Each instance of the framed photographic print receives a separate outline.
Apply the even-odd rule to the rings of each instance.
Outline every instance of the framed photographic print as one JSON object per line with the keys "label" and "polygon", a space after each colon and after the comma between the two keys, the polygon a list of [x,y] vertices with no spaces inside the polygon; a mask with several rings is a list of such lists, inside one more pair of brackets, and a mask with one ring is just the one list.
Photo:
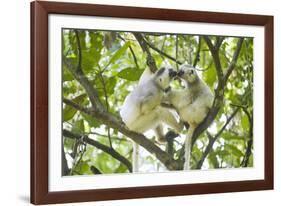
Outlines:
{"label": "framed photographic print", "polygon": [[258,190],[273,189],[273,17],[269,16],[162,9],[36,1],[31,3],[31,202],[37,204],[60,203],[101,200],[168,196]]}

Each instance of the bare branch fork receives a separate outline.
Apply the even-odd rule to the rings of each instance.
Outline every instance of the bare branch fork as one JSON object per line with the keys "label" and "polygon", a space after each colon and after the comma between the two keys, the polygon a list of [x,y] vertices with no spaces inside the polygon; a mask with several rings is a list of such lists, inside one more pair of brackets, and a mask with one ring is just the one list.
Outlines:
{"label": "bare branch fork", "polygon": [[241,164],[243,167],[247,167],[248,163],[249,163],[249,159],[251,155],[252,151],[251,151],[253,143],[253,121],[252,117],[249,112],[248,112],[246,108],[243,108],[243,110],[247,116],[250,123],[249,134],[249,139],[247,143],[247,147],[244,158],[243,159],[241,163]]}
{"label": "bare branch fork", "polygon": [[[70,63],[66,58],[63,58],[63,62],[67,67],[68,70],[72,73],[75,78],[84,88],[89,97],[92,107],[90,108],[85,108],[69,100],[64,99],[64,103],[68,104],[78,110],[86,113],[100,120],[107,126],[111,128],[116,129],[121,133],[125,135],[146,149],[150,153],[155,155],[159,161],[163,163],[169,170],[176,170],[182,168],[182,162],[175,160],[167,153],[162,150],[152,142],[143,135],[129,130],[125,126],[120,119],[115,116],[107,111],[106,110],[101,103],[96,90],[92,85],[84,74],[80,64],[79,63],[75,66]],[[150,53],[147,53],[147,58],[151,57],[152,59],[146,62],[152,69],[157,69],[155,62]],[[77,47],[78,47],[79,56],[81,59],[77,61],[81,63],[83,56],[79,54],[81,53],[81,48],[78,43]],[[143,37],[136,33],[136,37],[137,36],[141,42]],[[143,47],[144,49],[148,49],[147,47]],[[76,34],[78,35],[78,31]]]}
{"label": "bare branch fork", "polygon": [[157,52],[161,55],[175,62],[175,63],[180,65],[183,64],[181,61],[177,60],[177,58],[175,58],[167,54],[161,50],[159,49],[147,40],[143,39],[143,43],[144,43],[152,49]]}
{"label": "bare branch fork", "polygon": [[153,73],[157,71],[157,67],[154,59],[147,45],[147,43],[143,37],[142,34],[135,32],[133,32],[133,34],[139,43],[139,44],[141,47],[144,53],[145,52],[147,56],[147,65]]}
{"label": "bare branch fork", "polygon": [[[139,67],[138,63],[137,58],[133,49],[131,45],[130,44],[129,48],[134,60],[136,67],[139,68]],[[119,37],[122,41],[126,42],[126,40],[120,35],[118,35],[118,39]]]}
{"label": "bare branch fork", "polygon": [[132,172],[132,165],[130,161],[116,151],[112,148],[100,143],[97,141],[90,138],[86,135],[84,135],[76,134],[64,129],[63,132],[63,136],[73,139],[75,139],[80,140],[83,136],[83,142],[84,142],[93,146],[105,152],[111,156],[119,161],[127,167],[130,172]]}
{"label": "bare branch fork", "polygon": [[193,146],[195,142],[199,135],[209,127],[216,117],[223,103],[224,88],[227,81],[234,68],[239,56],[242,47],[243,39],[244,38],[239,38],[238,42],[237,43],[236,49],[234,52],[231,62],[228,67],[224,73],[221,66],[219,55],[219,48],[223,41],[223,37],[217,37],[216,41],[214,46],[208,36],[205,36],[203,37],[208,46],[214,61],[218,79],[218,83],[216,88],[215,91],[215,96],[213,104],[207,116],[203,122],[197,127],[193,134],[192,140],[192,144]]}
{"label": "bare branch fork", "polygon": [[[184,63],[182,62],[177,59],[177,55],[176,56],[176,58],[175,58],[168,54],[162,51],[162,49],[159,49],[154,45],[146,39],[143,39],[145,40],[142,43],[148,44],[146,45],[150,47],[150,48],[158,53],[163,56],[173,61],[178,65],[182,65]],[[197,64],[200,58],[200,54],[202,38],[203,37],[199,36],[198,46],[196,52],[193,62],[192,66],[195,67],[196,67]],[[177,51],[176,50],[176,55],[177,53]]]}
{"label": "bare branch fork", "polygon": [[64,98],[63,102],[76,109],[79,111],[83,112],[96,118],[97,119],[101,120],[103,123],[111,128],[116,129],[121,133],[125,135],[142,146],[149,152],[155,155],[168,169],[173,170],[180,169],[181,167],[181,162],[175,160],[157,146],[143,135],[132,131],[128,130],[122,122],[111,114],[107,112],[103,112],[93,111],[93,109],[83,107],[76,103],[70,100]]}
{"label": "bare branch fork", "polygon": [[247,167],[248,163],[249,163],[249,159],[251,155],[252,151],[250,150],[252,150],[253,140],[253,115],[252,113],[248,111],[246,106],[238,105],[232,105],[242,109],[243,111],[246,115],[250,124],[249,129],[249,140],[247,142],[247,146],[245,154],[243,159],[241,163],[241,166],[246,167]]}
{"label": "bare branch fork", "polygon": [[223,127],[221,128],[217,134],[213,137],[209,134],[208,137],[209,135],[209,141],[207,146],[205,150],[202,155],[201,159],[198,162],[196,166],[196,169],[201,169],[202,166],[206,158],[211,150],[213,146],[213,145],[223,132],[227,126],[231,121],[237,113],[238,112],[240,108],[236,108],[234,111],[227,120]]}

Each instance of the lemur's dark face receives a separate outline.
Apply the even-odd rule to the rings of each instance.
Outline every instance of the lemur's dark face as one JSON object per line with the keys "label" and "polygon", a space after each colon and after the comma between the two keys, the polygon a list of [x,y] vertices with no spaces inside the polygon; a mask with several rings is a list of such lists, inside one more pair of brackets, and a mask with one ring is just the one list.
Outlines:
{"label": "lemur's dark face", "polygon": [[171,79],[175,78],[177,76],[177,72],[171,68],[167,71],[169,71],[169,75]]}
{"label": "lemur's dark face", "polygon": [[165,88],[169,87],[170,82],[177,76],[177,72],[171,68],[163,67],[161,69],[157,71],[155,78],[155,80],[160,87],[164,89],[167,89]]}
{"label": "lemur's dark face", "polygon": [[198,78],[195,68],[192,67],[188,65],[182,65],[179,70],[177,74],[178,77],[184,80],[188,83],[194,83],[197,79]]}

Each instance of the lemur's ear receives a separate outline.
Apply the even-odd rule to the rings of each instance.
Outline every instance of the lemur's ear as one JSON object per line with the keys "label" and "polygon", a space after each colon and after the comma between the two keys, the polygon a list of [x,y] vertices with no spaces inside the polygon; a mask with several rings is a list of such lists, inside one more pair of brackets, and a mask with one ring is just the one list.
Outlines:
{"label": "lemur's ear", "polygon": [[163,67],[161,68],[159,68],[161,69],[157,71],[156,76],[160,76],[165,70],[165,68]]}
{"label": "lemur's ear", "polygon": [[177,76],[177,72],[170,68],[168,71],[169,71],[169,75],[171,78],[175,78],[173,77]]}

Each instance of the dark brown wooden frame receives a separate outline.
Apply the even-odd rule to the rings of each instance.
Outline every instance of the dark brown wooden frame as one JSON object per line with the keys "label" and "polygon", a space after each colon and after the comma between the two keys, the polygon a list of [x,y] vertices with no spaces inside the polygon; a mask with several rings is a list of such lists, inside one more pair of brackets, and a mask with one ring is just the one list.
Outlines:
{"label": "dark brown wooden frame", "polygon": [[[48,2],[35,1],[31,3],[31,202],[35,204],[60,203],[86,201],[105,200],[168,196],[227,192],[260,190],[273,189],[273,84],[273,16],[268,16],[224,13],[206,12],[162,9],[113,6],[87,4]],[[81,15],[128,18],[151,19],[177,21],[183,21],[232,24],[265,26],[265,49],[264,53],[265,57],[265,76],[264,80],[265,92],[265,132],[264,136],[265,140],[265,170],[264,168],[265,176],[264,180],[241,181],[177,185],[157,186],[126,188],[87,190],[48,192],[48,84],[48,14],[58,14]]]}

